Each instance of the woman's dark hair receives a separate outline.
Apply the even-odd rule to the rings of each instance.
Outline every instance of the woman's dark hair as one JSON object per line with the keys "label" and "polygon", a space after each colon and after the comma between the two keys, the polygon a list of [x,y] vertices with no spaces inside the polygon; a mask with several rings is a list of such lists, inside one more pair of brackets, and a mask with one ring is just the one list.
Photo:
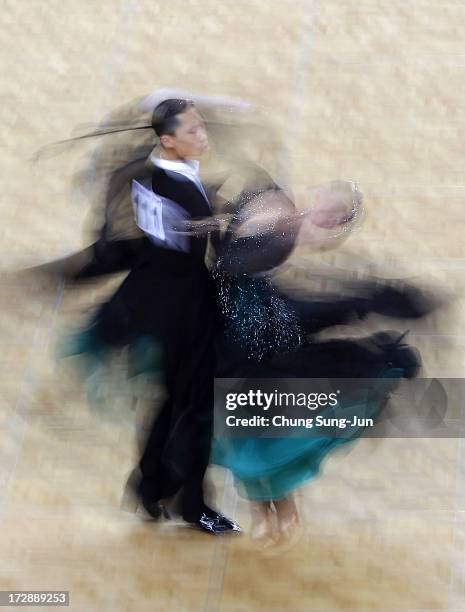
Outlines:
{"label": "woman's dark hair", "polygon": [[182,99],[167,99],[156,106],[152,115],[152,127],[159,138],[164,134],[173,135],[179,124],[178,115],[194,107],[194,103],[190,100]]}

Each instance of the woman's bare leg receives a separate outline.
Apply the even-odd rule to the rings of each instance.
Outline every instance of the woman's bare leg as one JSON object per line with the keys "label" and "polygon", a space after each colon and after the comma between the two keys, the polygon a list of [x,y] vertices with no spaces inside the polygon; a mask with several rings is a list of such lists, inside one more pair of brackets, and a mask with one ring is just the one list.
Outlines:
{"label": "woman's bare leg", "polygon": [[251,527],[251,535],[252,539],[259,543],[264,548],[273,544],[275,540],[276,533],[276,529],[274,525],[274,513],[270,502],[266,501],[252,501],[250,504],[252,526]]}
{"label": "woman's bare leg", "polygon": [[273,502],[276,512],[279,533],[282,538],[289,541],[293,539],[297,534],[299,529],[300,523],[298,510],[295,501],[294,495],[292,493],[278,500],[274,500]]}

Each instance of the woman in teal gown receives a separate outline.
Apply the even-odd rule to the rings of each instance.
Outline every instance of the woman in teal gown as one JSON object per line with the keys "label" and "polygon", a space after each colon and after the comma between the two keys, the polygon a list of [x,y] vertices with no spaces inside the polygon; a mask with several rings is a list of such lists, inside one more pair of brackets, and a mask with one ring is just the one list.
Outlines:
{"label": "woman in teal gown", "polygon": [[[235,217],[218,249],[218,258],[214,272],[222,323],[221,332],[218,337],[218,377],[254,380],[274,378],[371,379],[370,390],[367,396],[367,381],[360,380],[360,387],[344,398],[337,414],[329,407],[319,411],[320,416],[357,415],[376,420],[390,392],[402,378],[411,378],[417,374],[420,362],[418,353],[402,342],[403,334],[396,332],[380,332],[364,339],[318,340],[317,332],[360,318],[371,312],[402,318],[418,318],[427,313],[431,306],[412,288],[375,283],[359,284],[354,295],[317,297],[311,295],[295,297],[273,283],[274,270],[285,261],[293,249],[300,225],[296,220],[294,206],[283,193],[269,192],[263,193],[245,193],[240,200]],[[266,546],[280,539],[288,540],[297,534],[299,520],[293,492],[318,474],[325,457],[336,448],[361,437],[364,427],[350,429],[346,436],[329,433],[322,437],[297,437],[291,433],[285,437],[215,437],[211,461],[232,471],[238,492],[251,502],[253,535]],[[334,214],[334,200],[326,211],[321,206],[318,215],[313,214],[313,223],[328,230],[342,230],[360,213],[361,199],[351,185],[337,182],[329,188],[339,193],[337,205],[342,213]],[[260,231],[255,224],[253,234],[245,229],[252,209],[258,215],[271,206],[276,212]]]}

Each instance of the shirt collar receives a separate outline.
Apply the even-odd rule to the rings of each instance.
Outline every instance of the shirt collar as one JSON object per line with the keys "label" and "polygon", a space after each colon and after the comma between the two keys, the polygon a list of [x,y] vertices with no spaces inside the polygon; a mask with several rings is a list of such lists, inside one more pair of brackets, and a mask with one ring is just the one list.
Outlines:
{"label": "shirt collar", "polygon": [[156,157],[153,153],[150,155],[150,159],[153,164],[163,169],[191,175],[198,176],[199,172],[199,160],[186,160],[182,162],[178,161],[167,160]]}

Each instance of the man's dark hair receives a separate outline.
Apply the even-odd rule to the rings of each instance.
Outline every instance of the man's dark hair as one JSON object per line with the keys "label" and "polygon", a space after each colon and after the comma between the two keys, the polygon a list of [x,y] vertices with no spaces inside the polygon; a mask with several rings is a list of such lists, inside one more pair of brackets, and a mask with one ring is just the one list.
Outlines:
{"label": "man's dark hair", "polygon": [[152,115],[152,126],[158,136],[160,137],[165,134],[173,135],[179,124],[178,115],[194,107],[194,103],[190,100],[182,99],[167,99],[156,106]]}

